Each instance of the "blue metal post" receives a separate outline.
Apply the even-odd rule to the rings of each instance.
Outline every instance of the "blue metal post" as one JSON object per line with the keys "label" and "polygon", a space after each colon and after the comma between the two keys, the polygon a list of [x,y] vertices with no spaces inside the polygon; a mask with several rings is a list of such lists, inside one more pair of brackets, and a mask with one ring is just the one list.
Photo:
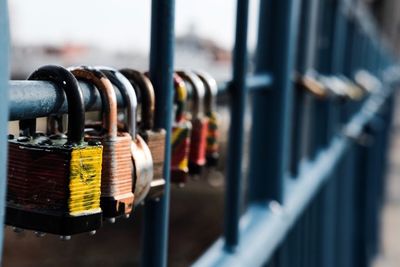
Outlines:
{"label": "blue metal post", "polygon": [[231,123],[229,133],[229,139],[228,148],[226,189],[225,208],[225,225],[224,232],[226,249],[230,251],[234,249],[239,242],[238,233],[240,213],[241,195],[241,187],[243,151],[244,116],[247,91],[245,82],[247,66],[247,40],[248,18],[248,8],[249,4],[248,0],[237,0],[237,6],[236,35],[235,42],[233,64],[233,75],[231,87]]}
{"label": "blue metal post", "polygon": [[289,153],[291,117],[293,97],[292,76],[294,66],[295,50],[299,17],[300,1],[286,0],[278,1],[260,1],[260,8],[258,42],[256,58],[256,72],[270,72],[273,77],[272,90],[264,92],[255,92],[253,96],[253,122],[251,136],[249,185],[249,200],[253,202],[265,202],[269,200],[274,200],[283,203],[283,181],[288,171],[290,157]]}
{"label": "blue metal post", "polygon": [[[320,241],[321,256],[319,265],[329,267],[337,266],[337,255],[335,247],[336,243],[336,221],[338,217],[338,208],[336,204],[338,191],[338,180],[337,178],[338,172],[332,174],[331,178],[323,188],[320,201],[321,205],[320,230],[321,230]],[[332,29],[328,31],[330,35],[330,41],[332,44],[330,55],[326,62],[325,71],[329,71],[333,75],[343,73],[343,67],[346,61],[345,55],[346,47],[346,42],[347,24],[345,19],[344,6],[343,0],[341,1],[337,1],[332,13]],[[340,112],[342,105],[337,101],[330,102],[329,113],[329,128],[326,133],[327,134],[326,138],[329,139],[339,130]]]}
{"label": "blue metal post", "polygon": [[7,145],[8,123],[8,90],[9,68],[9,31],[7,0],[0,0],[0,71],[0,149],[0,219],[0,265],[2,261],[1,255],[3,250],[3,229],[5,210],[6,180],[7,182]]}
{"label": "blue metal post", "polygon": [[[294,90],[294,101],[292,139],[291,164],[290,168],[292,176],[296,177],[299,169],[299,164],[302,158],[308,158],[313,137],[311,128],[312,126],[312,118],[314,103],[313,96],[304,91],[301,91],[296,88]],[[316,51],[316,40],[318,20],[318,0],[303,0],[301,10],[300,31],[299,35],[296,67],[299,74],[303,75],[308,71],[314,68]]]}
{"label": "blue metal post", "polygon": [[159,201],[150,201],[146,203],[144,215],[145,216],[144,225],[142,253],[142,266],[146,266],[162,267],[167,265],[168,216],[169,212],[170,184],[170,155],[171,151],[170,144],[172,116],[173,91],[172,82],[173,68],[174,34],[174,0],[152,0],[151,40],[150,59],[150,76],[154,85],[156,97],[157,98],[155,112],[155,128],[163,128],[167,130],[166,140],[164,170],[163,174],[166,181],[164,194]]}

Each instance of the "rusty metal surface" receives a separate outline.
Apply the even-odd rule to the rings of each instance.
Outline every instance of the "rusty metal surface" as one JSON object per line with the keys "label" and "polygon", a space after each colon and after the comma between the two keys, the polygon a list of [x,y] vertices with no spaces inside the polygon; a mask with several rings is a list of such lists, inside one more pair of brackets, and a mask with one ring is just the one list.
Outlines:
{"label": "rusty metal surface", "polygon": [[147,130],[144,134],[144,138],[150,149],[153,161],[153,181],[151,182],[151,186],[149,196],[151,198],[159,197],[163,192],[165,181],[163,177],[164,158],[165,150],[166,135],[166,131],[162,129],[157,131]]}
{"label": "rusty metal surface", "polygon": [[16,142],[9,142],[8,179],[7,203],[28,210],[38,210],[42,212],[51,211],[68,212],[68,197],[70,154],[72,149],[67,149],[57,148],[52,151],[31,147],[24,147],[24,145]]}
{"label": "rusty metal surface", "polygon": [[[84,137],[88,141],[100,141],[103,146],[103,160],[102,169],[101,192],[102,203],[109,201],[113,205],[107,204],[107,208],[103,207],[105,215],[110,214],[110,217],[114,217],[121,214],[129,214],[132,210],[134,198],[132,191],[132,180],[133,166],[131,158],[131,154],[130,145],[132,140],[130,134],[121,131],[114,140],[107,140],[108,137],[91,135]],[[122,208],[119,208],[122,202],[124,204]]]}

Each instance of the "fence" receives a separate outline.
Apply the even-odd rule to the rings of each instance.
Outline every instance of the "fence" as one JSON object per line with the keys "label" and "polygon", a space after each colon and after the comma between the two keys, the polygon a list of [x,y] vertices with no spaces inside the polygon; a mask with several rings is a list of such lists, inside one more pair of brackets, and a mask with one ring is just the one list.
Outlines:
{"label": "fence", "polygon": [[[378,249],[379,210],[382,203],[387,138],[393,102],[392,89],[398,79],[396,72],[388,69],[394,62],[387,45],[383,41],[370,15],[357,0],[270,0],[260,1],[257,51],[255,55],[255,71],[250,75],[247,70],[247,56],[248,0],[238,0],[232,81],[220,92],[229,94],[231,113],[226,177],[225,226],[223,236],[195,262],[193,266],[367,266]],[[8,81],[9,41],[6,1],[0,0],[0,134],[0,192],[0,223],[3,223],[6,180],[7,145],[6,140],[8,119],[45,116],[54,112],[65,113],[64,99],[56,93],[59,89],[46,82]],[[166,138],[170,139],[172,100],[172,80],[174,45],[174,0],[152,0],[150,75],[155,87],[157,100],[155,126],[168,129]],[[353,80],[357,70],[368,70],[383,82],[376,84],[376,91],[363,101],[351,102],[335,99],[321,100],[299,93],[293,86],[293,73],[307,74],[311,68],[325,75],[343,75]],[[166,146],[164,175],[166,182],[165,194],[159,202],[146,203],[142,250],[142,266],[165,266],[167,261],[167,227],[168,223],[170,146]],[[241,214],[242,194],[242,167],[244,115],[247,93],[252,95],[252,121],[249,178],[246,210]],[[83,86],[87,109],[100,110],[100,97]],[[33,87],[42,100],[41,104],[27,97]],[[1,241],[4,234],[0,231]]]}

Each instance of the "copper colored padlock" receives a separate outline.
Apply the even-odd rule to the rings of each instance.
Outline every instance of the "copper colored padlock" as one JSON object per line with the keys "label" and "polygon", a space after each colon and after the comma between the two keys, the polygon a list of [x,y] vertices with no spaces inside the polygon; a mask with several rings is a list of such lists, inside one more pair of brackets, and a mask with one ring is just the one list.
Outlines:
{"label": "copper colored padlock", "polygon": [[308,73],[304,75],[298,74],[295,77],[295,82],[296,88],[305,91],[319,99],[323,99],[327,98],[329,94],[329,90],[317,79],[317,74],[313,72],[308,72]]}
{"label": "copper colored padlock", "polygon": [[218,90],[217,84],[214,78],[208,74],[204,72],[196,72],[197,74],[204,84],[205,88],[204,112],[208,119],[208,128],[206,150],[206,165],[210,167],[214,167],[218,164],[219,156],[219,140],[218,142],[219,134],[219,116],[216,110],[216,101]]}
{"label": "copper colored padlock", "polygon": [[187,182],[189,170],[188,165],[189,160],[190,144],[190,139],[192,127],[191,122],[187,118],[185,107],[187,99],[187,90],[184,81],[177,74],[173,74],[175,95],[174,98],[174,102],[176,110],[174,120],[172,127],[171,148],[171,181],[180,185],[182,185]]}
{"label": "copper colored padlock", "polygon": [[85,232],[93,232],[101,226],[100,191],[102,155],[102,145],[84,143],[83,139],[85,110],[83,96],[77,81],[69,71],[59,66],[46,66],[40,68],[30,75],[29,80],[48,80],[65,91],[68,105],[68,131],[66,136],[49,137],[42,134],[35,134],[36,126],[36,119],[20,121],[21,137],[9,139],[8,177],[7,198],[6,223],[15,227],[34,230],[41,236],[41,232],[59,234],[65,239],[69,239],[70,235]]}
{"label": "copper colored padlock", "polygon": [[134,205],[137,205],[142,202],[148,194],[153,178],[153,159],[149,148],[141,136],[137,134],[136,120],[137,114],[137,98],[135,90],[129,80],[120,72],[114,69],[101,67],[101,70],[110,77],[117,77],[121,84],[118,88],[123,98],[126,105],[126,113],[124,123],[127,126],[125,127],[132,137],[131,144],[130,143],[132,160],[134,165],[133,180],[133,189],[135,196],[135,200]]}
{"label": "copper colored padlock", "polygon": [[154,120],[155,98],[154,89],[152,84],[148,77],[138,71],[130,69],[124,69],[120,72],[125,75],[132,84],[136,92],[139,101],[140,111],[140,119],[138,132],[144,139],[150,149],[153,160],[153,178],[147,199],[155,199],[161,196],[164,190],[165,180],[163,177],[164,157],[165,153],[166,131],[163,129],[154,129]]}
{"label": "copper colored padlock", "polygon": [[178,71],[177,73],[185,82],[188,94],[188,103],[190,103],[190,107],[189,111],[191,112],[188,118],[191,121],[192,125],[191,139],[189,157],[189,174],[200,175],[206,163],[206,146],[208,130],[208,118],[204,116],[204,106],[205,88],[202,81],[195,73],[188,71]]}
{"label": "copper colored padlock", "polygon": [[104,217],[111,222],[115,222],[115,218],[124,215],[128,217],[133,207],[134,196],[132,192],[132,178],[133,166],[131,158],[131,135],[126,132],[117,132],[117,108],[116,95],[112,84],[108,78],[100,71],[96,69],[87,67],[76,67],[71,70],[77,79],[91,83],[96,86],[100,93],[103,107],[103,128],[99,131],[94,130],[86,133],[86,140],[94,142],[95,141],[101,142],[103,146],[103,158],[101,188],[101,205]]}

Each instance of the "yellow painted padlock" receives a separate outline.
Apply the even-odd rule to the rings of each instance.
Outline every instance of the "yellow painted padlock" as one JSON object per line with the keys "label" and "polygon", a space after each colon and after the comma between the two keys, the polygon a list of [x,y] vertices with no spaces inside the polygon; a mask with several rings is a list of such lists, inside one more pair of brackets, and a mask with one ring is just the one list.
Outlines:
{"label": "yellow painted padlock", "polygon": [[65,239],[69,239],[70,235],[85,232],[93,232],[101,226],[102,214],[100,207],[100,192],[102,157],[102,146],[95,143],[88,144],[83,141],[84,131],[84,116],[85,112],[83,96],[77,81],[69,71],[59,66],[45,66],[34,72],[28,79],[33,80],[46,80],[54,83],[65,91],[68,104],[68,115],[69,121],[67,135],[58,135],[48,136],[36,134],[36,120],[34,119],[20,121],[20,136],[16,139],[10,138],[8,142],[9,146],[8,175],[6,224],[25,229],[30,229],[42,233],[51,233],[60,235]]}

